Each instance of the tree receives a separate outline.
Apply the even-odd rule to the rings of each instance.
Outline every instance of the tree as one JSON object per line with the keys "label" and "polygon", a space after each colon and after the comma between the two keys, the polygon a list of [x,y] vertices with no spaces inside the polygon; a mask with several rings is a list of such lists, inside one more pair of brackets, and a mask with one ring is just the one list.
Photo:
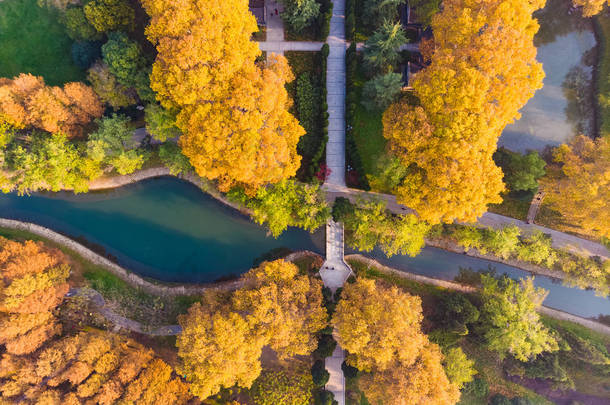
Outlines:
{"label": "tree", "polygon": [[385,74],[376,76],[364,84],[362,91],[362,103],[368,111],[377,110],[384,111],[394,102],[401,91],[403,83],[402,82],[402,78],[400,74],[390,72]]}
{"label": "tree", "polygon": [[245,287],[235,292],[233,299],[233,309],[239,313],[245,314],[250,324],[254,324],[265,340],[273,350],[277,352],[280,358],[284,358],[296,355],[308,355],[316,348],[317,344],[316,334],[327,326],[327,313],[322,304],[322,285],[320,280],[311,279],[306,275],[298,276],[299,270],[294,264],[280,259],[272,262],[263,262],[258,268],[251,270],[243,276]]}
{"label": "tree", "polygon": [[145,112],[146,130],[152,135],[154,139],[164,142],[168,140],[173,140],[178,138],[182,133],[176,125],[176,112],[168,110],[155,103],[150,103],[145,108]]}
{"label": "tree", "polygon": [[320,3],[318,3],[314,0],[281,0],[282,4],[284,4],[285,8],[282,14],[282,18],[290,25],[295,32],[300,32],[314,21],[318,16],[320,12]]}
{"label": "tree", "polygon": [[545,169],[546,163],[539,155],[537,151],[529,151],[525,156],[501,147],[494,153],[493,157],[495,162],[502,170],[504,174],[504,180],[510,191],[536,191],[538,187],[538,179],[545,175]]}
{"label": "tree", "polygon": [[101,35],[87,19],[83,8],[79,7],[71,7],[66,10],[63,17],[63,22],[66,26],[66,30],[69,37],[75,41],[90,40],[96,40],[101,39]]}
{"label": "tree", "polygon": [[316,387],[324,387],[329,380],[330,376],[329,372],[325,369],[325,362],[322,360],[317,360],[313,365],[311,371],[313,382]]}
{"label": "tree", "polygon": [[38,242],[28,241],[20,243],[0,237],[0,274],[2,275],[0,283],[0,344],[4,346],[7,353],[18,355],[28,354],[36,350],[52,337],[61,332],[61,326],[52,312],[61,302],[68,289],[67,279],[70,269],[65,263],[66,259],[61,252],[49,248]]}
{"label": "tree", "polygon": [[159,156],[164,166],[168,168],[171,174],[175,176],[181,173],[185,173],[192,172],[192,166],[191,166],[188,158],[182,154],[181,149],[174,143],[170,141],[160,146],[159,151]]}
{"label": "tree", "polygon": [[399,50],[400,46],[406,43],[407,39],[403,28],[400,23],[393,23],[389,21],[385,21],[373,34],[365,43],[363,60],[366,67],[372,72],[387,73],[391,71],[391,68],[396,66],[400,58]]}
{"label": "tree", "polygon": [[559,211],[563,217],[587,230],[601,236],[610,237],[610,140],[606,137],[600,137],[594,141],[584,136],[577,136],[571,143],[559,146],[553,153],[554,160],[560,165],[561,169],[557,176],[547,176],[544,180],[543,186],[548,195],[546,201],[553,208]]}
{"label": "tree", "polygon": [[101,100],[109,104],[112,108],[116,109],[134,104],[136,103],[135,94],[131,90],[119,83],[116,77],[110,71],[108,67],[105,63],[98,61],[88,70],[88,78],[94,90]]}
{"label": "tree", "polygon": [[307,372],[289,374],[281,370],[279,371],[264,371],[255,382],[252,388],[252,397],[257,405],[274,405],[278,404],[287,405],[296,405],[311,404],[313,384],[311,375]]}
{"label": "tree", "polygon": [[408,3],[411,7],[417,9],[417,14],[418,22],[420,22],[426,27],[430,25],[433,17],[435,15],[440,11],[441,0],[412,0]]}
{"label": "tree", "polygon": [[106,32],[124,29],[131,30],[133,26],[135,18],[135,10],[124,0],[93,0],[84,5],[84,12],[87,19],[98,32]]}
{"label": "tree", "polygon": [[462,347],[455,347],[448,350],[443,362],[447,377],[449,381],[460,389],[467,383],[473,381],[473,376],[477,374],[477,371],[473,367],[475,363],[473,360],[468,359],[461,348]]}
{"label": "tree", "polygon": [[87,146],[89,157],[99,162],[106,162],[115,167],[119,174],[127,174],[139,169],[143,165],[145,158],[144,154],[136,149],[136,144],[133,138],[133,129],[129,126],[130,119],[122,115],[113,114],[112,117],[105,117],[97,121],[98,129],[94,132],[90,134]]}
{"label": "tree", "polygon": [[72,44],[71,53],[74,64],[83,69],[88,69],[93,63],[96,60],[101,56],[100,47],[100,42],[96,41],[77,41]]}
{"label": "tree", "polygon": [[414,256],[418,254],[425,245],[424,238],[430,228],[428,224],[420,221],[412,214],[402,215],[394,215],[386,211],[385,202],[374,200],[366,200],[358,201],[356,205],[352,205],[348,200],[338,200],[333,208],[333,216],[336,220],[344,223],[347,234],[347,243],[354,248],[359,250],[370,251],[378,244],[384,253],[389,256],[399,253]]}
{"label": "tree", "polygon": [[517,253],[518,259],[539,264],[543,264],[550,268],[556,261],[558,257],[552,247],[552,238],[548,235],[544,234],[540,231],[536,231],[523,239],[522,243],[518,248]]}
{"label": "tree", "polygon": [[485,336],[490,349],[498,352],[503,359],[507,353],[522,361],[526,361],[535,357],[542,352],[559,350],[557,342],[548,329],[541,323],[537,310],[541,305],[548,292],[541,288],[534,288],[532,277],[525,279],[518,283],[505,276],[499,279],[483,274],[481,278],[482,286],[481,294],[483,302],[482,312],[483,312],[487,330]]}
{"label": "tree", "polygon": [[574,6],[578,7],[582,7],[582,13],[584,17],[591,17],[600,13],[605,5],[610,3],[606,0],[573,0]]}
{"label": "tree", "polygon": [[280,56],[273,56],[265,66],[256,66],[255,61],[260,52],[256,43],[250,41],[251,33],[257,31],[256,21],[243,1],[234,0],[219,2],[200,0],[187,4],[162,0],[145,0],[143,4],[152,19],[146,32],[149,40],[157,46],[158,55],[151,76],[151,87],[157,94],[157,98],[166,109],[178,108],[177,124],[183,133],[179,144],[199,175],[219,182],[220,188],[225,192],[235,185],[242,185],[251,196],[262,185],[273,183],[295,175],[300,159],[296,151],[296,146],[304,131],[288,110],[291,104],[283,84],[293,79],[287,60]]}
{"label": "tree", "polygon": [[270,185],[259,189],[253,198],[248,198],[244,193],[234,190],[228,195],[244,204],[252,211],[251,215],[255,222],[261,225],[265,224],[273,236],[277,237],[286,230],[288,226],[299,227],[312,232],[325,224],[330,215],[330,209],[326,200],[325,195],[318,185],[305,184],[292,180],[283,180],[276,184]]}
{"label": "tree", "polygon": [[110,72],[115,75],[118,81],[125,86],[130,87],[135,87],[136,80],[141,70],[145,68],[146,62],[140,47],[137,42],[130,40],[124,32],[113,32],[108,34],[108,40],[102,47],[103,60],[107,65]]}
{"label": "tree", "polygon": [[377,27],[381,25],[386,21],[396,21],[398,17],[398,12],[399,6],[405,2],[405,0],[367,0],[364,2],[363,13],[363,20],[367,26]]}
{"label": "tree", "polygon": [[[500,193],[504,191],[501,172],[492,159],[498,138],[505,126],[519,116],[518,111],[542,85],[543,67],[535,60],[536,50],[532,42],[538,26],[531,14],[543,5],[543,1],[507,0],[477,1],[449,0],[443,3],[443,10],[433,17],[431,26],[435,34],[431,64],[417,75],[413,83],[414,92],[420,101],[420,106],[399,105],[384,115],[384,136],[389,140],[389,150],[401,159],[403,165],[410,170],[395,191],[399,202],[415,210],[421,219],[432,222],[473,221],[485,211],[488,203],[501,203]],[[410,126],[415,128],[412,132],[406,131]]]}
{"label": "tree", "polygon": [[204,305],[197,303],[190,308],[187,315],[181,315],[178,320],[184,331],[177,337],[178,355],[182,361],[178,371],[184,375],[191,384],[191,392],[199,397],[204,398],[216,393],[223,387],[228,388],[238,385],[244,387],[249,388],[261,372],[260,358],[265,341],[257,332],[255,326],[239,314],[231,311],[228,306],[220,304],[216,297],[206,296],[204,300]]}
{"label": "tree", "polygon": [[383,371],[393,367],[396,361],[409,366],[416,362],[420,348],[427,343],[427,338],[421,331],[421,298],[400,291],[396,286],[386,287],[370,279],[359,278],[355,283],[345,285],[331,322],[337,331],[337,340],[340,346],[349,352],[347,363],[365,371]]}
{"label": "tree", "polygon": [[359,384],[360,388],[365,394],[370,403],[376,405],[401,405],[405,404],[422,405],[437,405],[454,404],[459,401],[460,393],[457,385],[449,381],[442,367],[442,354],[438,346],[428,342],[426,345],[418,349],[419,353],[415,362],[408,364],[398,362],[387,369],[364,374],[360,379]]}
{"label": "tree", "polygon": [[42,77],[34,76],[30,74],[21,74],[13,79],[0,79],[0,117],[9,124],[17,128],[33,127],[42,129],[51,133],[62,132],[71,137],[82,135],[83,127],[93,119],[102,115],[103,109],[99,99],[91,88],[79,82],[67,83],[63,88],[46,86]]}

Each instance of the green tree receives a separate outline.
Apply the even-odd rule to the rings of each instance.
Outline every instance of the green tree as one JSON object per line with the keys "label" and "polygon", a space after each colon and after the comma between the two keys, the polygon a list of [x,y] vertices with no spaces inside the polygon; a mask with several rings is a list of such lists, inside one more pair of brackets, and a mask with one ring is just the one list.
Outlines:
{"label": "green tree", "polygon": [[150,103],[145,108],[145,112],[146,130],[152,135],[154,139],[164,142],[171,139],[178,138],[182,133],[176,125],[176,112],[168,110],[155,103]]}
{"label": "green tree", "polygon": [[193,169],[188,158],[183,154],[179,146],[173,142],[169,141],[160,146],[159,151],[159,156],[162,162],[169,170],[171,175],[176,175],[193,171]]}
{"label": "green tree", "polygon": [[464,385],[466,383],[473,381],[474,375],[478,373],[474,368],[474,361],[467,358],[461,347],[455,347],[448,350],[444,359],[443,364],[448,378],[450,382],[456,385],[461,389]]}
{"label": "green tree", "polygon": [[440,11],[441,0],[410,0],[409,3],[410,6],[417,9],[417,14],[418,22],[420,22],[426,27],[430,25],[432,20],[432,17]]}
{"label": "green tree", "polygon": [[375,77],[365,83],[362,90],[362,104],[367,110],[371,111],[376,110],[385,111],[390,104],[392,104],[400,93],[403,85],[401,75],[393,72],[388,72],[388,73],[375,76]]}
{"label": "green tree", "polygon": [[416,256],[425,244],[424,238],[430,228],[427,223],[419,221],[416,216],[411,214],[403,215],[394,215],[386,211],[385,201],[371,199],[358,201],[356,205],[352,205],[349,200],[339,200],[333,210],[333,216],[336,221],[343,222],[347,233],[347,243],[352,247],[359,250],[370,251],[378,244],[387,256],[399,253]]}
{"label": "green tree", "polygon": [[483,237],[485,246],[496,255],[504,259],[508,259],[512,255],[518,250],[520,243],[519,237],[521,232],[520,228],[515,225],[509,225],[499,229],[490,229],[486,230]]}
{"label": "green tree", "polygon": [[330,216],[330,209],[326,201],[324,193],[318,185],[300,183],[294,180],[282,180],[281,182],[257,189],[255,197],[249,198],[240,190],[231,190],[230,197],[239,201],[247,206],[252,212],[252,217],[258,224],[267,226],[274,237],[278,236],[289,226],[296,226],[312,232],[324,224]]}
{"label": "green tree", "polygon": [[558,350],[557,342],[548,329],[543,325],[537,312],[548,292],[541,288],[534,287],[532,278],[522,279],[520,284],[505,276],[500,279],[484,274],[481,277],[482,286],[481,295],[483,303],[482,310],[484,322],[486,329],[485,335],[489,348],[499,353],[502,359],[508,354],[521,361],[526,361],[535,357],[542,352],[552,352]]}
{"label": "green tree", "polygon": [[375,72],[386,73],[396,66],[400,59],[399,49],[401,45],[405,44],[407,40],[404,30],[400,23],[393,23],[389,21],[385,21],[373,34],[365,43],[364,54],[364,64],[370,71]]}
{"label": "green tree", "polygon": [[128,4],[126,0],[93,0],[84,5],[84,12],[87,19],[96,30],[100,32],[106,32],[123,29],[131,30],[134,24],[135,18],[135,10]]}
{"label": "green tree", "polygon": [[107,103],[115,109],[128,106],[134,104],[136,101],[134,91],[119,83],[115,75],[111,73],[108,67],[105,63],[98,61],[88,70],[88,78],[92,87],[101,100]]}
{"label": "green tree", "polygon": [[320,4],[314,0],[281,0],[285,7],[282,17],[292,28],[296,33],[300,32],[314,21],[318,17],[320,10]]}
{"label": "green tree", "polygon": [[529,151],[525,156],[501,147],[495,152],[493,157],[495,162],[502,170],[504,174],[503,180],[511,191],[535,191],[538,187],[538,179],[545,175],[545,169],[546,163],[539,155],[537,151]]}
{"label": "green tree", "polygon": [[128,174],[142,167],[145,159],[145,155],[136,149],[136,144],[133,138],[133,130],[129,124],[131,120],[127,117],[122,115],[113,114],[112,117],[106,117],[96,121],[98,125],[98,129],[89,136],[89,140],[87,144],[88,154],[95,161],[107,163],[113,166],[119,174]]}
{"label": "green tree", "polygon": [[536,231],[529,236],[523,238],[522,243],[518,248],[517,255],[519,259],[537,264],[543,264],[548,267],[552,266],[557,261],[557,255],[552,247],[552,240],[551,236],[545,234],[540,231]]}
{"label": "green tree", "polygon": [[378,27],[386,21],[396,21],[398,16],[398,7],[406,1],[404,0],[365,0],[363,10],[363,19],[366,25],[374,27]]}
{"label": "green tree", "polygon": [[129,87],[136,87],[137,79],[140,75],[140,72],[146,67],[146,61],[143,55],[140,47],[136,42],[129,39],[125,33],[121,32],[113,32],[108,35],[108,40],[102,47],[103,60],[108,66],[110,72],[115,75],[120,83]]}
{"label": "green tree", "polygon": [[74,7],[66,10],[63,18],[63,22],[66,27],[66,31],[69,37],[74,40],[94,40],[101,39],[102,34],[96,30],[94,26],[87,20],[83,8],[79,7]]}
{"label": "green tree", "polygon": [[264,371],[254,383],[251,391],[254,402],[258,405],[306,405],[311,403],[312,395],[312,391],[314,387],[311,376],[308,372],[294,373],[289,374],[283,371],[270,371]]}

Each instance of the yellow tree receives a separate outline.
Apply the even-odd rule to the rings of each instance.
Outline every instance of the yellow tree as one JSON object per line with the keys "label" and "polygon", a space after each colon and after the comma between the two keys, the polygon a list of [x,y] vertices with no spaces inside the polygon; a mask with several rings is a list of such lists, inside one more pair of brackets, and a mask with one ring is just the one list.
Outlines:
{"label": "yellow tree", "polygon": [[236,311],[243,313],[247,313],[252,323],[257,325],[256,329],[262,334],[272,349],[276,351],[281,358],[297,355],[308,355],[317,347],[317,340],[315,334],[327,326],[327,313],[322,304],[322,284],[320,280],[310,278],[306,275],[299,275],[299,269],[292,263],[281,260],[270,262],[265,262],[255,269],[251,270],[244,275],[246,286],[236,292],[233,298],[233,306]]}
{"label": "yellow tree", "polygon": [[610,3],[610,1],[606,0],[573,0],[573,4],[578,7],[583,7],[582,13],[584,17],[590,17],[599,14],[602,10],[605,5]]}
{"label": "yellow tree", "polygon": [[146,31],[148,38],[156,45],[158,53],[151,76],[151,86],[166,109],[178,109],[177,124],[183,133],[179,143],[199,175],[218,181],[221,189],[227,190],[234,185],[241,185],[252,195],[259,186],[276,182],[294,175],[301,160],[296,151],[296,144],[305,131],[288,111],[290,103],[284,84],[294,78],[284,57],[272,57],[266,66],[258,66],[254,60],[261,54],[256,44],[250,41],[251,34],[257,30],[255,19],[249,11],[247,0],[220,1],[216,0],[144,0],[143,4],[152,20]]}
{"label": "yellow tree", "polygon": [[504,190],[501,171],[492,160],[498,138],[506,125],[519,117],[518,111],[542,84],[543,73],[541,65],[535,60],[536,50],[532,42],[538,26],[531,14],[543,5],[544,1],[506,0],[448,0],[443,3],[443,11],[434,17],[431,24],[435,34],[430,66],[416,76],[412,86],[421,103],[420,107],[410,107],[403,102],[391,107],[384,115],[384,135],[389,141],[389,148],[409,169],[401,184],[395,190],[398,200],[417,211],[421,218],[432,222],[460,220],[472,221],[486,211],[487,204],[501,202],[500,193]]}
{"label": "yellow tree", "polygon": [[45,343],[48,339],[61,332],[61,327],[52,311],[59,305],[68,290],[67,278],[69,274],[69,268],[65,263],[65,258],[61,252],[47,248],[40,242],[28,241],[21,243],[0,237],[0,325],[0,344],[4,345],[8,353],[21,355],[33,352]]}
{"label": "yellow tree", "polygon": [[410,366],[416,359],[422,346],[427,343],[427,338],[421,331],[422,310],[420,298],[401,291],[396,287],[385,287],[373,280],[360,278],[355,283],[346,285],[331,322],[338,332],[336,341],[349,353],[348,362],[361,370],[385,370],[397,361]]}
{"label": "yellow tree", "polygon": [[359,385],[369,401],[375,405],[441,405],[454,404],[459,401],[460,395],[458,386],[449,382],[442,365],[442,354],[438,346],[432,343],[428,343],[421,348],[417,358],[413,363],[408,365],[401,362],[397,362],[385,370],[378,370],[372,373],[366,373],[360,378]]}
{"label": "yellow tree", "polygon": [[177,338],[178,355],[181,359],[180,373],[186,375],[187,380],[191,383],[191,392],[195,395],[204,398],[216,393],[223,387],[228,388],[236,385],[249,388],[261,372],[260,358],[264,340],[249,321],[239,314],[231,311],[228,305],[220,303],[218,297],[206,295],[203,304],[197,303],[190,308],[187,315],[183,315],[178,319],[184,331]]}
{"label": "yellow tree", "polygon": [[606,137],[599,138],[595,141],[585,136],[578,136],[569,144],[563,144],[554,151],[554,160],[561,165],[561,172],[556,176],[548,176],[543,179],[543,188],[548,194],[546,201],[552,207],[558,210],[567,220],[601,236],[610,237],[610,140]]}

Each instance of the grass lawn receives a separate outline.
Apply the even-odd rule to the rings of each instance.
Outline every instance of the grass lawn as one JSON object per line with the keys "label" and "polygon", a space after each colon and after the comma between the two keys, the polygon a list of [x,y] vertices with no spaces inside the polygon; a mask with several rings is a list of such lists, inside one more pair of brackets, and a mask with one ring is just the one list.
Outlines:
{"label": "grass lawn", "polygon": [[7,77],[11,78],[21,73],[29,73],[43,77],[48,85],[60,85],[67,82],[84,80],[86,74],[72,63],[71,52],[72,41],[67,35],[63,26],[58,19],[58,12],[54,9],[40,8],[35,0],[2,0],[0,4],[0,77]]}
{"label": "grass lawn", "polygon": [[[382,115],[382,111],[367,111],[361,104],[361,91],[366,79],[364,73],[360,70],[361,65],[359,62],[359,68],[354,83],[355,91],[357,95],[355,106],[353,128],[354,138],[364,171],[363,175],[368,179],[369,185],[371,182],[371,178],[376,176],[377,170],[377,163],[379,159],[385,152],[386,144],[386,140],[383,136]],[[372,190],[375,191],[388,191],[386,190]]]}
{"label": "grass lawn", "polygon": [[501,204],[490,204],[487,209],[491,212],[525,221],[527,219],[527,215],[532,197],[530,194],[523,197],[516,197],[509,195],[502,195],[503,201]]}

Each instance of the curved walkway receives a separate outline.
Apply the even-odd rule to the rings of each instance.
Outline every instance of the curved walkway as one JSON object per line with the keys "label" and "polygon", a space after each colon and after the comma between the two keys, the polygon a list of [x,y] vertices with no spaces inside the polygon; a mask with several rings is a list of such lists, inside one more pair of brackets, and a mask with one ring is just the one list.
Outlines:
{"label": "curved walkway", "polygon": [[94,304],[98,312],[114,325],[116,329],[125,329],[133,332],[155,336],[171,336],[180,334],[182,331],[181,325],[168,325],[156,327],[149,327],[137,321],[121,316],[108,307],[102,295],[94,289],[86,288],[74,288],[69,291],[68,296],[77,296],[84,297]]}

